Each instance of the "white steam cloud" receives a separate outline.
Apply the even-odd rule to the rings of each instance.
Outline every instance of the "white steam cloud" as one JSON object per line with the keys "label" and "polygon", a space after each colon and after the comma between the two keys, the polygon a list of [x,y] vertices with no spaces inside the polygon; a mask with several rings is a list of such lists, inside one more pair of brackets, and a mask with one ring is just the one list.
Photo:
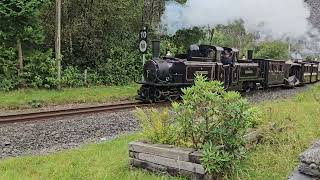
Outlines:
{"label": "white steam cloud", "polygon": [[173,1],[166,2],[166,9],[162,19],[161,26],[165,28],[168,34],[174,34],[178,29],[189,28],[195,26],[214,26],[220,24],[226,24],[235,20],[241,19],[244,20],[246,29],[252,32],[259,31],[271,34],[275,37],[280,37],[284,35],[288,36],[297,37],[304,35],[312,28],[307,19],[310,15],[309,7],[304,2],[304,0],[188,0],[186,4],[182,5]]}

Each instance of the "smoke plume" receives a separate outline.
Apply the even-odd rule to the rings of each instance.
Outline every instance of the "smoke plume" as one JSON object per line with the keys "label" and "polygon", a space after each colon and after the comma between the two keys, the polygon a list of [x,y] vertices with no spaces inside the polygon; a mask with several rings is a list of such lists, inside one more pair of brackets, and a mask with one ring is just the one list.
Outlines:
{"label": "smoke plume", "polygon": [[166,9],[162,18],[161,26],[165,29],[168,34],[174,34],[178,29],[189,28],[195,26],[214,26],[220,24],[226,24],[235,20],[241,19],[244,20],[246,29],[251,32],[255,32],[257,31],[271,34],[276,37],[283,37],[284,35],[294,37],[298,37],[306,34],[311,28],[311,26],[307,19],[310,15],[310,10],[303,0],[188,0],[186,4],[182,5],[174,1],[170,1],[166,2]]}

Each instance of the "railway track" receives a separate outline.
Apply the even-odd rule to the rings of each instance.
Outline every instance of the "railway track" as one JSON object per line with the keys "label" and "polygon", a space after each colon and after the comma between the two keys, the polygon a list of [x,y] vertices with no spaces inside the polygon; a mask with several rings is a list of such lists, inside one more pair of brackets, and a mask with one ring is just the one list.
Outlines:
{"label": "railway track", "polygon": [[[130,102],[128,103],[116,104],[108,105],[90,106],[86,107],[74,108],[57,110],[49,111],[34,112],[28,113],[20,113],[16,114],[4,115],[0,116],[0,124],[14,123],[18,122],[22,122],[38,120],[46,120],[58,117],[62,117],[78,115],[93,113],[104,112],[110,112],[124,110],[129,109],[133,109],[137,107],[143,107],[154,106],[154,104],[149,104],[138,102]],[[156,105],[159,106],[159,104]]]}

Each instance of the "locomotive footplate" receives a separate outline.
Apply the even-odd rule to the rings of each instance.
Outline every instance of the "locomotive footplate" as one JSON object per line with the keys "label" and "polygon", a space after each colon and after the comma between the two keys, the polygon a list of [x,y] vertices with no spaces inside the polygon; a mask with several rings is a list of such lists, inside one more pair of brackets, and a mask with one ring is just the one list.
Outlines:
{"label": "locomotive footplate", "polygon": [[143,82],[138,82],[138,84],[150,86],[166,87],[180,87],[193,85],[193,83],[159,83]]}

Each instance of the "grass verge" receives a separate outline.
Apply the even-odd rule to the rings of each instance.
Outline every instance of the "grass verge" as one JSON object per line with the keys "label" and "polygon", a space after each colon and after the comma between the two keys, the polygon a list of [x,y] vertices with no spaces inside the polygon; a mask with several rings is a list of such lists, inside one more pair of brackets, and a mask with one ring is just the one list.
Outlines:
{"label": "grass verge", "polygon": [[134,99],[134,97],[137,93],[138,85],[132,84],[134,85],[122,86],[101,87],[79,88],[67,88],[60,91],[54,90],[46,90],[32,89],[18,90],[7,92],[0,91],[0,108],[4,109],[31,108],[31,102],[34,101],[38,102],[45,106],[50,105],[61,105],[75,103],[93,103],[98,102],[98,103],[128,99]]}
{"label": "grass verge", "polygon": [[244,168],[246,173],[241,179],[263,180],[270,179],[287,179],[287,178],[298,164],[298,159],[299,154],[307,149],[311,143],[320,138],[320,88],[319,84],[310,90],[299,94],[288,100],[280,100],[273,102],[266,102],[259,105],[264,113],[261,124],[259,126],[264,129],[263,139],[262,143],[253,150],[244,164]]}
{"label": "grass verge", "polygon": [[[135,170],[133,171],[129,169],[128,162],[128,151],[127,146],[129,142],[137,139],[141,136],[137,134],[136,135],[124,136],[112,141],[102,144],[86,146],[77,150],[71,150],[52,154],[44,156],[32,157],[25,157],[9,159],[0,161],[0,179],[20,179],[27,180],[54,179],[58,180],[63,179],[75,179],[79,180],[84,179],[99,179],[114,180],[118,179],[121,180],[128,179],[132,180],[157,179],[169,179],[168,177],[157,176],[143,171]],[[169,178],[172,179],[178,179],[176,178]]]}
{"label": "grass verge", "polygon": [[[301,93],[290,99],[271,102],[265,102],[257,105],[263,110],[264,114],[261,122],[259,122],[259,127],[265,129],[263,141],[249,154],[248,158],[243,164],[243,171],[244,173],[234,179],[286,179],[291,172],[298,163],[297,157],[302,152],[315,140],[320,138],[320,86],[317,86],[306,92]],[[0,161],[0,179],[111,179],[140,179],[179,179],[165,176],[157,176],[143,171],[135,170],[130,170],[128,164],[128,142],[141,138],[137,133],[136,135],[127,135],[103,144],[93,145],[89,145],[76,150],[70,150],[42,156],[14,158]],[[272,126],[273,130],[269,130]]]}

